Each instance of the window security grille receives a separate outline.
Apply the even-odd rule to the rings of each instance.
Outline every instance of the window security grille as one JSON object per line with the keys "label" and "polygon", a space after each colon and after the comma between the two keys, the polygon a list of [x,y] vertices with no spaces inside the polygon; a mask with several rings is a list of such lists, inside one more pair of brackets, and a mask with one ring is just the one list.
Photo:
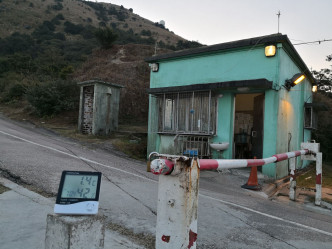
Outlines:
{"label": "window security grille", "polygon": [[209,136],[187,135],[178,135],[176,138],[175,142],[176,150],[177,154],[179,154],[191,157],[197,157],[201,159],[204,158],[210,158],[210,148],[209,146],[210,142],[210,138]]}
{"label": "window security grille", "polygon": [[198,134],[205,134],[207,135],[214,134],[215,130],[216,108],[216,103],[215,98],[213,98],[210,91],[205,91],[203,92],[170,93],[157,95],[158,101],[158,118],[159,122],[158,127],[159,132],[173,133]]}

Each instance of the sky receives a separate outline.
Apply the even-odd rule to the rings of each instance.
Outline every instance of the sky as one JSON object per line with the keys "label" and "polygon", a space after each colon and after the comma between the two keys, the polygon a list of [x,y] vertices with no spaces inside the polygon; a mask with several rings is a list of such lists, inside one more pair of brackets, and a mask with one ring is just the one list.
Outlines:
{"label": "sky", "polygon": [[[178,35],[188,40],[197,41],[206,45],[210,45],[278,33],[278,18],[277,14],[280,10],[279,32],[287,35],[306,64],[309,69],[318,70],[325,68],[331,69],[332,62],[326,62],[326,56],[332,54],[332,0],[221,0],[174,0],[162,1],[140,0],[94,0],[100,2],[106,2],[118,5],[122,5],[127,9],[132,8],[135,14],[139,15],[154,22],[158,22],[164,20],[168,29]],[[305,45],[294,45],[303,42],[309,42],[330,39],[330,41]]]}

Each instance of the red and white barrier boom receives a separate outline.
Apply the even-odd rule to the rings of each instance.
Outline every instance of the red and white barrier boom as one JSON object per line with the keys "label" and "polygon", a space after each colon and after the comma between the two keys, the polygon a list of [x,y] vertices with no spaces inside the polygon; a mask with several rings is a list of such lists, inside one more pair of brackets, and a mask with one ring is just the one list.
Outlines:
{"label": "red and white barrier boom", "polygon": [[[266,164],[273,163],[300,156],[310,153],[308,149],[304,149],[297,151],[289,152],[275,155],[271,157],[263,159],[199,159],[200,170],[217,170],[237,168],[241,168],[257,166],[262,166]],[[174,167],[174,160],[171,159],[177,157],[175,156],[159,154],[155,152],[150,154],[153,155],[158,156],[163,158],[153,160],[151,163],[151,171],[153,174],[160,175],[160,174],[167,175],[171,173]],[[180,158],[186,158],[185,156]]]}
{"label": "red and white barrier boom", "polygon": [[[321,163],[322,153],[319,153],[319,144],[315,143],[301,143],[301,150],[279,154],[263,159],[241,159],[237,160],[223,159],[200,159],[183,156],[161,154],[154,152],[149,155],[151,172],[159,176],[157,217],[156,238],[156,249],[167,248],[171,249],[176,248],[196,248],[197,232],[197,218],[198,198],[199,180],[200,170],[216,170],[262,166],[266,164],[279,162],[285,160],[290,159],[290,173],[291,177],[290,184],[290,199],[295,200],[296,181],[295,177],[296,165],[296,157],[301,156],[303,160],[316,160],[316,197],[315,204],[320,206],[321,198],[322,168]],[[151,161],[152,157],[157,159]]]}

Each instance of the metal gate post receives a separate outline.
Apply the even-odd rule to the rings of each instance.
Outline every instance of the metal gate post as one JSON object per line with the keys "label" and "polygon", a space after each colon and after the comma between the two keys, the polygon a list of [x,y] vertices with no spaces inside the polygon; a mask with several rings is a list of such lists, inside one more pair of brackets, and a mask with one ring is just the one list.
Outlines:
{"label": "metal gate post", "polygon": [[191,166],[188,165],[190,161],[177,160],[175,164],[174,169],[171,175],[159,175],[158,198],[157,216],[156,237],[156,249],[192,248],[196,248],[197,232],[197,219],[199,176],[200,171],[197,160],[192,160]]}
{"label": "metal gate post", "polygon": [[316,186],[315,201],[315,205],[321,206],[322,188],[322,153],[317,153],[316,156]]}
{"label": "metal gate post", "polygon": [[296,168],[296,157],[289,159],[290,167],[290,187],[289,196],[290,200],[296,201],[296,178],[295,174]]}
{"label": "metal gate post", "polygon": [[322,187],[322,154],[320,151],[320,144],[315,142],[309,143],[310,142],[305,143],[301,143],[301,149],[308,149],[310,152],[310,154],[301,156],[301,159],[304,160],[316,161],[316,186],[315,201],[315,205],[319,206],[321,205]]}

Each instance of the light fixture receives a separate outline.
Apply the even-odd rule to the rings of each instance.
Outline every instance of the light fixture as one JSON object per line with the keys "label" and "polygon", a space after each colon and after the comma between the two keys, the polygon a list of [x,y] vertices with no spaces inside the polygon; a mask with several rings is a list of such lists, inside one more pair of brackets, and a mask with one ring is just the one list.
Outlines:
{"label": "light fixture", "polygon": [[292,78],[285,81],[285,83],[284,87],[289,91],[291,87],[293,87],[301,82],[305,79],[305,75],[301,73],[296,73],[298,74],[295,74]]}
{"label": "light fixture", "polygon": [[152,71],[153,72],[158,72],[159,68],[159,63],[153,63],[149,64],[150,67]]}
{"label": "light fixture", "polygon": [[240,92],[247,92],[251,89],[248,87],[239,87],[236,89]]}
{"label": "light fixture", "polygon": [[317,92],[318,88],[317,85],[313,85],[312,88],[312,92]]}
{"label": "light fixture", "polygon": [[276,46],[274,45],[269,45],[265,47],[265,56],[267,57],[271,57],[275,56],[276,52]]}

